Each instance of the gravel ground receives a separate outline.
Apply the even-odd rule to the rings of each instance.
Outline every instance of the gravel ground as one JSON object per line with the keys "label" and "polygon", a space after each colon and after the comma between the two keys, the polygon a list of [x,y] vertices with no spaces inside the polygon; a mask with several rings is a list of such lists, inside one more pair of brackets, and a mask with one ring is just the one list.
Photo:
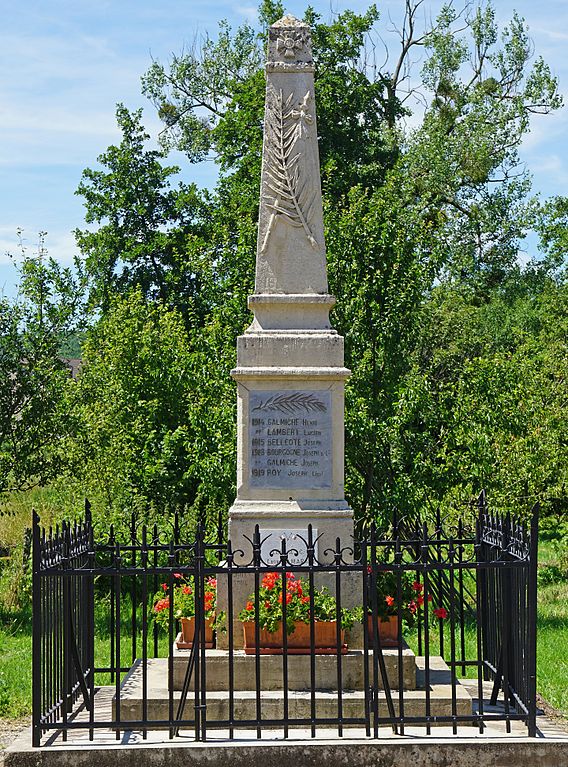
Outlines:
{"label": "gravel ground", "polygon": [[568,718],[561,712],[554,708],[543,698],[537,693],[537,706],[542,709],[546,717],[553,721],[557,726],[567,731],[568,733]]}
{"label": "gravel ground", "polygon": [[[11,743],[24,727],[29,726],[30,722],[29,718],[17,719],[18,720],[0,718],[0,752],[7,747]],[[1,756],[0,757],[0,764],[2,763]]]}

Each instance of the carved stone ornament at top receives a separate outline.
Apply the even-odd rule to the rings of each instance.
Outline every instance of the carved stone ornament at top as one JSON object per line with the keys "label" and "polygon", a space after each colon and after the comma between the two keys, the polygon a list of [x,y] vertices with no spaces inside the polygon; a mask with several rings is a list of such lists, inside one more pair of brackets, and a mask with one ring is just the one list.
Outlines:
{"label": "carved stone ornament at top", "polygon": [[313,206],[316,198],[314,186],[309,176],[303,171],[301,162],[302,152],[296,149],[297,141],[306,137],[309,126],[313,124],[314,118],[308,108],[311,97],[309,90],[298,104],[294,106],[294,92],[285,99],[282,91],[270,86],[267,93],[267,103],[265,129],[268,140],[265,144],[265,158],[266,180],[264,195],[264,203],[271,213],[261,249],[264,253],[278,215],[282,216],[294,227],[303,228],[307,238],[313,248],[318,248],[318,243],[309,225]]}
{"label": "carved stone ornament at top", "polygon": [[286,30],[278,37],[276,42],[277,51],[286,59],[292,60],[296,58],[297,52],[303,50],[308,40],[308,35],[306,31],[302,29],[298,30]]}

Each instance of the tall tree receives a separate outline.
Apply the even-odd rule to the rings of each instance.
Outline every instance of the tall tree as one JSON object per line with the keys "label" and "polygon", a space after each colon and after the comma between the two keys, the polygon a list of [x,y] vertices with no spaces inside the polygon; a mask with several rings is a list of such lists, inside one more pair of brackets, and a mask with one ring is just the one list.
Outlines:
{"label": "tall tree", "polygon": [[65,465],[66,459],[59,442],[74,430],[73,387],[69,369],[60,355],[62,346],[76,333],[82,318],[83,285],[81,279],[69,268],[65,268],[47,255],[44,233],[40,233],[38,252],[34,257],[22,249],[19,267],[20,274],[19,293],[15,300],[0,299],[0,399],[0,493],[14,489],[24,489],[37,484],[44,484],[59,474]]}
{"label": "tall tree", "polygon": [[[518,149],[534,112],[546,113],[561,105],[556,82],[542,59],[531,60],[532,48],[524,22],[517,16],[500,32],[491,5],[467,6],[458,14],[449,3],[430,26],[419,26],[420,0],[406,0],[398,56],[378,68],[372,63],[380,17],[373,6],[364,15],[346,12],[327,25],[311,10],[306,13],[313,35],[330,284],[338,299],[334,323],[346,339],[347,362],[354,372],[347,393],[347,489],[358,516],[366,521],[389,504],[419,507],[429,486],[424,478],[410,481],[408,446],[430,441],[432,433],[425,417],[419,417],[410,404],[443,401],[423,399],[432,383],[428,365],[418,366],[420,330],[428,320],[436,285],[444,284],[476,306],[491,302],[517,272],[519,240],[541,215],[530,197],[530,179],[519,160]],[[152,254],[174,285],[199,284],[178,299],[172,289],[166,301],[182,310],[193,341],[217,363],[201,386],[207,394],[191,406],[193,414],[208,421],[208,405],[222,391],[218,423],[228,424],[233,402],[228,372],[234,361],[234,337],[247,326],[246,294],[252,292],[264,92],[263,63],[267,26],[282,13],[281,3],[265,0],[260,7],[260,29],[244,25],[234,32],[222,23],[217,41],[208,39],[173,58],[167,67],[155,61],[143,79],[143,90],[154,102],[164,122],[163,147],[183,150],[191,163],[212,155],[220,166],[220,180],[213,194],[192,192],[186,220],[172,217],[173,226],[158,218],[140,239],[140,258]],[[129,190],[132,171],[142,184],[146,170],[159,200],[165,195],[158,154],[147,167],[124,152],[125,172],[107,179],[118,191],[104,209],[116,232],[121,230],[121,185]],[[116,285],[140,285],[148,298],[165,298],[153,276],[148,284],[131,258]],[[152,245],[165,234],[176,260]],[[445,497],[450,491],[444,482],[434,485],[437,497]],[[92,175],[82,194],[104,181]],[[232,481],[223,483],[227,506],[231,499]],[[200,296],[200,313],[186,309]],[[91,240],[104,246],[103,228]],[[174,193],[176,212],[187,204]],[[423,52],[420,66],[412,64],[416,51]],[[444,445],[454,459],[456,443]],[[115,269],[119,260],[100,260]],[[222,438],[232,444],[232,430]],[[437,452],[437,461],[451,460]]]}
{"label": "tall tree", "polygon": [[160,151],[147,149],[145,145],[149,138],[141,124],[142,110],[132,113],[119,104],[115,115],[123,138],[118,146],[111,146],[98,158],[103,168],[99,170],[86,169],[77,191],[85,200],[86,223],[99,225],[97,229],[75,230],[77,243],[83,254],[85,271],[90,280],[92,305],[107,310],[115,293],[126,293],[136,285],[147,298],[171,305],[186,306],[187,313],[200,312],[200,273],[191,256],[195,249],[196,240],[201,244],[206,232],[193,224],[197,218],[203,226],[206,216],[201,215],[206,205],[193,185],[178,184],[175,189],[170,188],[172,177],[180,170],[175,166],[163,165],[164,154]]}

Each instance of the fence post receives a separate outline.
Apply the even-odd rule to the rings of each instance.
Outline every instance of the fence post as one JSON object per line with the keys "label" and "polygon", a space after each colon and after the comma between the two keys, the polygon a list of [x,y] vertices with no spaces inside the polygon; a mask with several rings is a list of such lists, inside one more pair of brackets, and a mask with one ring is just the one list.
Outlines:
{"label": "fence post", "polygon": [[487,569],[481,565],[485,560],[485,555],[483,537],[483,530],[484,516],[487,510],[486,490],[482,490],[479,495],[477,500],[478,512],[479,547],[478,552],[480,568],[479,569],[479,579],[478,584],[480,592],[478,596],[479,609],[479,613],[481,620],[481,642],[483,658],[479,659],[482,663],[484,681],[489,681],[490,677],[488,668],[485,663],[488,658],[488,641],[487,610],[488,606],[487,599]]}
{"label": "fence post", "polygon": [[[85,664],[85,669],[89,668],[89,677],[88,681],[90,706],[89,713],[89,723],[94,723],[95,715],[95,641],[94,610],[95,595],[94,590],[94,570],[96,566],[96,561],[94,537],[92,521],[91,506],[89,500],[85,498],[85,526],[87,537],[87,565],[89,572],[87,578],[86,601],[86,644],[85,651],[87,660]],[[91,726],[89,733],[89,741],[94,740],[94,730]]]}
{"label": "fence post", "polygon": [[528,671],[528,737],[536,737],[536,686],[537,664],[537,578],[538,556],[538,532],[540,505],[537,501],[532,510],[530,534],[530,552],[528,588],[528,632],[527,641]]}
{"label": "fence post", "polygon": [[41,589],[39,572],[40,564],[40,539],[39,516],[34,509],[32,515],[32,650],[32,747],[39,747],[41,739],[41,732],[40,721],[42,713],[41,708],[43,679],[41,673],[41,657],[42,647],[41,624]]}

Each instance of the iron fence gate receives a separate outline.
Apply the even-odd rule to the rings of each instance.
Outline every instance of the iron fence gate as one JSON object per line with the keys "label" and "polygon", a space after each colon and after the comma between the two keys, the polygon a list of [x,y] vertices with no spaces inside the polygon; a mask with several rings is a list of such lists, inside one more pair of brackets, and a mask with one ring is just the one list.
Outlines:
{"label": "iron fence gate", "polygon": [[[111,526],[105,537],[95,534],[88,504],[83,522],[46,532],[33,514],[33,745],[85,729],[92,740],[97,729],[123,731],[165,729],[173,739],[181,729],[204,741],[212,731],[225,731],[231,739],[238,730],[251,730],[261,739],[264,730],[280,728],[287,738],[291,728],[305,727],[314,738],[319,728],[335,727],[340,737],[347,727],[360,726],[368,737],[378,737],[385,724],[402,735],[407,727],[423,726],[428,734],[434,725],[474,725],[482,732],[490,722],[504,721],[508,732],[515,719],[524,723],[530,736],[536,733],[536,586],[538,507],[534,506],[529,528],[517,520],[490,513],[482,493],[475,514],[451,522],[397,519],[386,530],[373,526],[364,540],[340,542],[318,555],[317,540],[311,529],[292,552],[284,539],[268,561],[258,526],[250,538],[248,552],[234,550],[230,542],[211,541],[201,528],[185,538],[182,519],[175,517],[169,532],[131,522],[129,533],[120,537]],[[262,593],[273,582],[282,599],[281,625],[287,626],[288,582],[305,591],[307,643],[300,662],[286,630],[270,667],[262,647]],[[194,620],[191,646],[181,662],[174,648],[178,626],[179,585],[183,583],[193,592]],[[322,583],[328,586],[334,635],[324,650],[316,646],[316,599]],[[354,695],[351,665],[342,628],[347,609],[359,605],[351,636],[358,636],[359,691]],[[423,692],[418,709],[405,688],[406,640],[415,647]],[[219,605],[223,594],[223,612],[217,607],[217,637],[224,650],[212,654],[207,646],[207,596],[216,580]],[[389,651],[375,626],[384,611],[384,583],[391,583],[390,614],[398,619],[395,648]],[[441,659],[447,669],[448,711],[440,713],[431,692]],[[472,677],[477,690],[477,709],[463,712],[458,675]],[[253,649],[241,650],[239,618],[245,608],[254,616],[249,634]],[[159,706],[151,697],[151,677],[160,668],[163,693]],[[323,693],[320,678],[323,652],[333,673]],[[279,690],[270,698],[267,668],[277,669]],[[294,692],[294,672],[303,663],[302,694]],[[242,605],[242,582],[249,583],[248,608]],[[220,657],[223,664],[222,681],[216,679]],[[242,668],[250,690],[242,692]],[[494,682],[489,700],[483,687]],[[502,709],[493,707],[502,690]],[[156,620],[159,601],[163,627]],[[135,708],[131,692],[134,684],[137,691]]]}

